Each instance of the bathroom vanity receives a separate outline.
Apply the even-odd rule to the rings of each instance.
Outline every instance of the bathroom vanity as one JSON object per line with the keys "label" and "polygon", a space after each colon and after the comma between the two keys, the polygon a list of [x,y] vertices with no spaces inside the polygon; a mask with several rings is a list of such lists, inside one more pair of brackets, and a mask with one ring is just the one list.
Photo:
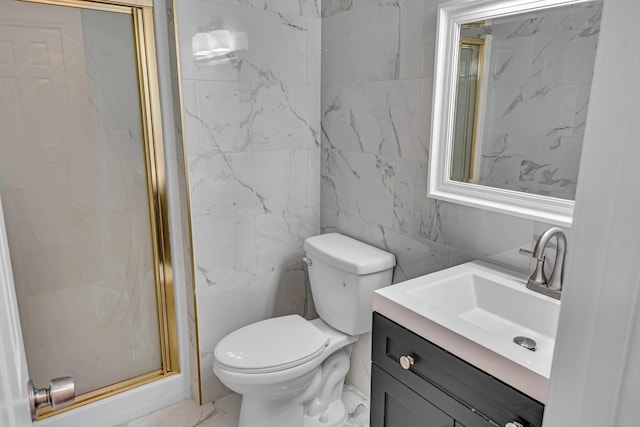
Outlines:
{"label": "bathroom vanity", "polygon": [[[474,261],[384,288],[375,292],[373,301],[371,427],[425,426],[504,427],[541,427],[555,339],[560,301],[526,289],[527,277],[480,261]],[[534,352],[515,338],[525,337],[534,343]]]}
{"label": "bathroom vanity", "polygon": [[484,427],[507,426],[509,422],[515,427],[519,423],[525,427],[538,427],[542,425],[543,404],[531,398],[381,315],[374,312],[373,324],[372,361],[371,427],[420,426],[447,426]]}

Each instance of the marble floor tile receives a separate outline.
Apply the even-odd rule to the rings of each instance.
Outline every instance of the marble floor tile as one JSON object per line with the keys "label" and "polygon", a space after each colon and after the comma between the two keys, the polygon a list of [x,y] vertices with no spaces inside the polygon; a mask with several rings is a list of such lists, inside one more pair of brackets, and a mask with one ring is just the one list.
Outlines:
{"label": "marble floor tile", "polygon": [[115,427],[192,427],[205,425],[208,420],[218,414],[217,410],[211,402],[200,407],[195,401],[188,399],[145,416],[127,422]]}
{"label": "marble floor tile", "polygon": [[[116,427],[237,427],[239,416],[241,400],[241,396],[232,394],[220,399],[213,403],[209,403],[201,407],[192,400],[186,400],[143,417],[122,424]],[[345,384],[342,397],[349,413],[342,427],[369,427],[369,400],[353,387]]]}
{"label": "marble floor tile", "polygon": [[369,427],[369,400],[357,389],[346,384],[343,390],[342,399],[347,409],[348,415],[343,427]]}

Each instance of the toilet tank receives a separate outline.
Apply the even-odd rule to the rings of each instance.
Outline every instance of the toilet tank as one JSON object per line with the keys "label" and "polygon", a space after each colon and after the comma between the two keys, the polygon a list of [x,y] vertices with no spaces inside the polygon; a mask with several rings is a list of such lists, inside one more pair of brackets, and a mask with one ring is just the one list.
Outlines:
{"label": "toilet tank", "polygon": [[317,313],[330,326],[349,335],[359,335],[371,331],[372,301],[374,290],[390,285],[392,280],[393,267],[397,264],[393,254],[338,233],[329,233],[306,238],[303,247],[307,257],[311,262],[308,268],[310,285]]}

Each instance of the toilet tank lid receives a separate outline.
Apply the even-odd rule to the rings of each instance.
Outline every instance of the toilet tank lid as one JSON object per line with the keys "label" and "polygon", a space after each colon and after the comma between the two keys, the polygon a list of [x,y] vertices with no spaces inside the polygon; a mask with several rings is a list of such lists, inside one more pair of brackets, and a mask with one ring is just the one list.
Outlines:
{"label": "toilet tank lid", "polygon": [[337,233],[329,233],[310,237],[305,240],[303,248],[307,256],[312,260],[316,258],[343,271],[355,274],[362,275],[375,273],[392,268],[396,265],[396,259],[394,255],[390,253],[344,235]]}

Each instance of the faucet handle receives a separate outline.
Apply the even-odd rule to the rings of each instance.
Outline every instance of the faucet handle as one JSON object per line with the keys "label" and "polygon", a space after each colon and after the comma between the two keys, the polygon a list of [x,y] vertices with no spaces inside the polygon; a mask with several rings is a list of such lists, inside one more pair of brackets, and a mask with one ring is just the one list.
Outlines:
{"label": "faucet handle", "polygon": [[520,247],[519,252],[522,255],[533,257],[533,251],[527,249],[521,248]]}
{"label": "faucet handle", "polygon": [[535,257],[533,251],[527,249],[521,248],[520,247],[519,252],[522,255],[531,257],[536,259],[539,260],[541,260]]}

